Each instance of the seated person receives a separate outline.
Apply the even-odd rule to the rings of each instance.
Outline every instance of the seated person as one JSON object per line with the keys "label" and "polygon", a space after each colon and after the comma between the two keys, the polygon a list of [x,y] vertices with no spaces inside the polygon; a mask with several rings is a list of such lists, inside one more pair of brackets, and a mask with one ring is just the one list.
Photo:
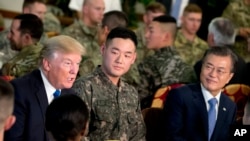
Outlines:
{"label": "seated person", "polygon": [[63,95],[53,100],[51,104],[47,107],[45,118],[45,127],[52,137],[50,136],[52,138],[56,141],[79,141],[85,136],[88,129],[89,113],[86,105],[83,100],[79,97],[75,95],[71,94],[66,94],[68,95]]}
{"label": "seated person", "polygon": [[19,77],[24,75],[32,71],[33,70],[38,67],[38,61],[40,53],[42,49],[42,45],[38,43],[42,35],[43,31],[43,24],[41,20],[36,15],[30,14],[20,14],[22,15],[17,15],[13,20],[11,26],[10,31],[8,35],[8,38],[11,44],[11,49],[19,51],[19,53],[3,65],[2,70],[2,75],[8,75],[16,77]]}
{"label": "seated person", "polygon": [[173,45],[175,38],[177,28],[176,27],[176,20],[172,17],[164,15],[154,18],[149,27],[145,35],[147,42],[147,48],[155,50],[155,54],[147,57],[139,64],[138,63],[138,68],[141,80],[141,84],[138,86],[139,96],[142,101],[142,107],[144,108],[148,107],[151,103],[151,96],[153,96],[157,89],[169,85],[176,83],[186,83],[193,82],[195,78],[194,77],[195,75],[192,67],[184,62],[176,51]]}
{"label": "seated person", "polygon": [[[208,36],[207,41],[210,47],[218,46],[223,47],[229,48],[235,52],[233,49],[234,47],[235,38],[236,34],[236,29],[232,21],[226,18],[220,17],[216,17],[218,18],[214,18],[210,23],[208,29]],[[247,80],[248,81],[246,77],[247,75],[247,66],[244,60],[236,53],[237,57],[238,57],[238,61],[236,65],[236,70],[233,77],[229,82],[228,84],[234,84],[236,83],[247,84]],[[197,79],[200,75],[202,63],[201,60],[194,65],[194,69],[196,73]]]}

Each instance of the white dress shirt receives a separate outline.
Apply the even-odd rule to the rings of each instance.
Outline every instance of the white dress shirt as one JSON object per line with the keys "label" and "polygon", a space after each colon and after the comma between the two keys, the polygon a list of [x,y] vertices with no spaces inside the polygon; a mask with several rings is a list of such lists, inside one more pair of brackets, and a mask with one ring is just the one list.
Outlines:
{"label": "white dress shirt", "polygon": [[217,103],[215,108],[216,110],[216,119],[218,115],[218,109],[220,100],[219,102],[221,94],[221,90],[215,97],[201,84],[201,89],[204,99],[206,103],[207,111],[209,110],[210,106],[208,102],[211,98],[216,98],[217,99]]}

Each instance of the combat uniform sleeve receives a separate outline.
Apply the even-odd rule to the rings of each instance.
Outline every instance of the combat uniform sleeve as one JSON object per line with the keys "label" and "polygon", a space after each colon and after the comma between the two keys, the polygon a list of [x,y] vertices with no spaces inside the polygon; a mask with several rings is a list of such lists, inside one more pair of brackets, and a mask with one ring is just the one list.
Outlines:
{"label": "combat uniform sleeve", "polygon": [[83,98],[82,99],[86,104],[90,112],[91,106],[91,82],[85,81],[84,82],[82,78],[80,78],[76,81],[75,82],[72,87],[73,89],[79,97]]}
{"label": "combat uniform sleeve", "polygon": [[138,87],[139,99],[141,100],[151,95],[153,93],[151,92],[150,91],[150,85],[149,83],[153,84],[151,83],[155,82],[153,80],[153,72],[149,66],[143,62],[138,65],[138,69],[140,76],[140,83]]}
{"label": "combat uniform sleeve", "polygon": [[139,139],[135,139],[135,141],[145,141],[146,128],[143,117],[141,112],[140,103],[138,100],[138,108],[136,112],[137,113],[138,121],[138,127],[139,125],[138,129],[139,129],[137,134],[138,138]]}

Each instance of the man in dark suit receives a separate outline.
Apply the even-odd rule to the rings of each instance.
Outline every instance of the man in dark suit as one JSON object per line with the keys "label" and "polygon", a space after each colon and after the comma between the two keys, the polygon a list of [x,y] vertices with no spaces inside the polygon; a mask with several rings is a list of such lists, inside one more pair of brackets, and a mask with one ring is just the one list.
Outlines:
{"label": "man in dark suit", "polygon": [[[235,65],[237,61],[237,57],[230,49],[221,47],[214,48],[210,48],[204,56],[203,61],[200,78],[201,83],[195,84],[188,84],[182,87],[171,90],[166,100],[164,107],[164,111],[166,122],[165,126],[166,128],[166,137],[168,141],[184,140],[189,141],[227,141],[229,136],[229,129],[230,125],[234,123],[236,118],[236,104],[231,101],[226,95],[221,92],[226,83],[228,83],[234,74]],[[213,104],[210,104],[210,99],[217,101]],[[211,121],[215,121],[213,125]]]}
{"label": "man in dark suit", "polygon": [[16,122],[10,130],[6,132],[5,137],[5,141],[49,141],[44,125],[46,109],[49,103],[58,95],[54,95],[54,92],[59,90],[59,94],[70,94],[74,92],[69,88],[71,88],[78,72],[79,64],[81,60],[81,56],[85,53],[85,51],[81,44],[74,39],[67,36],[61,35],[50,38],[46,41],[40,55],[41,58],[39,64],[39,68],[24,76],[13,80],[11,83],[13,85],[15,92],[15,99],[14,114],[16,117]]}

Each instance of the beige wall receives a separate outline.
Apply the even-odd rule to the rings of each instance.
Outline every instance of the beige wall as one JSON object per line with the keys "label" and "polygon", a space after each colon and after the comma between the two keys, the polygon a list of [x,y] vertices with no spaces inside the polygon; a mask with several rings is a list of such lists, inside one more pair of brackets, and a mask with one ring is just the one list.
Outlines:
{"label": "beige wall", "polygon": [[[21,12],[22,10],[22,6],[23,0],[0,0],[0,9],[8,10],[17,12]],[[11,22],[11,19],[5,19],[5,26],[6,28],[10,26]]]}

